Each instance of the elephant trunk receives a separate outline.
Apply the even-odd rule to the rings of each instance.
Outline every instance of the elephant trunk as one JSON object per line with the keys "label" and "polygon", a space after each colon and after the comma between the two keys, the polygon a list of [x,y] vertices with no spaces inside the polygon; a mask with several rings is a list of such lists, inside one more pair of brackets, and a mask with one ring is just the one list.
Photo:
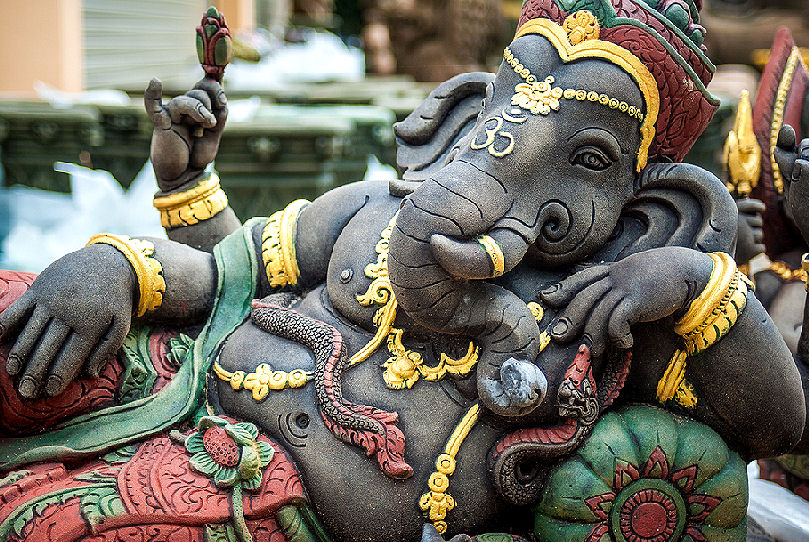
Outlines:
{"label": "elephant trunk", "polygon": [[[459,190],[450,190],[437,181],[428,181],[404,201],[391,236],[388,263],[390,281],[400,307],[416,322],[437,332],[473,336],[482,348],[477,370],[479,394],[484,406],[497,413],[509,416],[527,414],[542,401],[547,384],[541,371],[533,363],[538,353],[538,325],[524,302],[513,293],[497,285],[479,280],[496,276],[513,268],[524,257],[529,245],[525,237],[508,228],[496,227],[508,208],[500,183],[477,183],[475,192],[486,196],[487,187],[501,192],[481,201],[501,201],[499,215],[476,206],[473,213],[465,213],[459,198],[465,201],[468,209],[471,198],[459,196]],[[484,232],[495,245],[474,241],[464,241],[459,239],[478,239]],[[499,250],[503,261],[496,265],[490,252]],[[447,200],[459,202],[459,207],[447,208]],[[450,215],[449,210],[462,212]]]}

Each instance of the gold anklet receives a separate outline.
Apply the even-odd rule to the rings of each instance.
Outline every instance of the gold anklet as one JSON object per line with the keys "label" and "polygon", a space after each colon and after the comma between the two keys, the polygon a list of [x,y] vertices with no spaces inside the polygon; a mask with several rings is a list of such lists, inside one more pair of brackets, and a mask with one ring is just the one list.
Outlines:
{"label": "gold anklet", "polygon": [[213,172],[209,178],[201,181],[195,186],[180,193],[163,196],[155,196],[153,203],[154,207],[160,212],[161,224],[166,228],[172,228],[193,225],[216,216],[220,212],[228,206],[227,196],[221,188],[219,177]]}
{"label": "gold anklet", "polygon": [[139,300],[135,313],[135,317],[141,317],[147,312],[156,310],[162,303],[163,295],[166,289],[166,284],[162,274],[162,267],[159,261],[152,257],[154,250],[154,245],[147,240],[132,239],[127,236],[120,236],[109,234],[101,234],[91,237],[86,246],[94,244],[106,244],[114,247],[126,257],[135,273],[137,278],[139,289]]}

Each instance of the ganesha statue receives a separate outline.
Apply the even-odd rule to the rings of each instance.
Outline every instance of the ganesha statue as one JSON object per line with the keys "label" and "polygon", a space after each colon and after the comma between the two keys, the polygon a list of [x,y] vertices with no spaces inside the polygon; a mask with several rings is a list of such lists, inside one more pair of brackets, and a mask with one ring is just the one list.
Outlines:
{"label": "ganesha statue", "polygon": [[5,272],[0,295],[1,427],[0,533],[8,540],[172,540],[359,541],[672,540],[744,540],[746,533],[746,462],[803,447],[806,409],[800,374],[784,341],[732,259],[738,216],[733,199],[715,175],[680,161],[710,120],[717,104],[706,89],[713,67],[703,51],[698,1],[528,0],[497,74],[462,74],[440,85],[396,130],[401,180],[359,182],[335,189],[310,203],[300,200],[269,216],[238,223],[211,168],[227,115],[227,101],[220,85],[208,79],[186,94],[163,104],[159,81],[151,82],[144,99],[155,126],[151,157],[160,189],[154,200],[170,240],[97,235],[83,249],[59,259],[38,276]]}

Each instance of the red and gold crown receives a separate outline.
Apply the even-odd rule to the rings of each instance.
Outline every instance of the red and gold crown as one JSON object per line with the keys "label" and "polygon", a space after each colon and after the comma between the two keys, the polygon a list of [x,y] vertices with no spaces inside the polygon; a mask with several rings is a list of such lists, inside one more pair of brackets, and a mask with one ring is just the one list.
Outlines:
{"label": "red and gold crown", "polygon": [[645,111],[640,115],[642,143],[638,153],[638,168],[642,168],[649,161],[681,161],[710,121],[718,105],[706,88],[713,75],[714,67],[706,56],[702,42],[705,30],[699,24],[700,0],[526,0],[523,5],[516,37],[533,33],[544,35],[551,41],[565,62],[578,58],[589,57],[601,58],[620,66],[637,82],[644,98]]}

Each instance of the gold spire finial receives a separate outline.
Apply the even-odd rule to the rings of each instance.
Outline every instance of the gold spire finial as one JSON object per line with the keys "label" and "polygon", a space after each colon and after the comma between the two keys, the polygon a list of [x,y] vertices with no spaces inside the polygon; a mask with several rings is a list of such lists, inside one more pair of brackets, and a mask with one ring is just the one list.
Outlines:
{"label": "gold spire finial", "polygon": [[762,150],[756,139],[753,129],[752,107],[747,90],[743,90],[738,103],[734,129],[730,131],[724,147],[724,155],[728,168],[729,176],[728,189],[745,198],[758,183],[761,170],[761,164]]}

